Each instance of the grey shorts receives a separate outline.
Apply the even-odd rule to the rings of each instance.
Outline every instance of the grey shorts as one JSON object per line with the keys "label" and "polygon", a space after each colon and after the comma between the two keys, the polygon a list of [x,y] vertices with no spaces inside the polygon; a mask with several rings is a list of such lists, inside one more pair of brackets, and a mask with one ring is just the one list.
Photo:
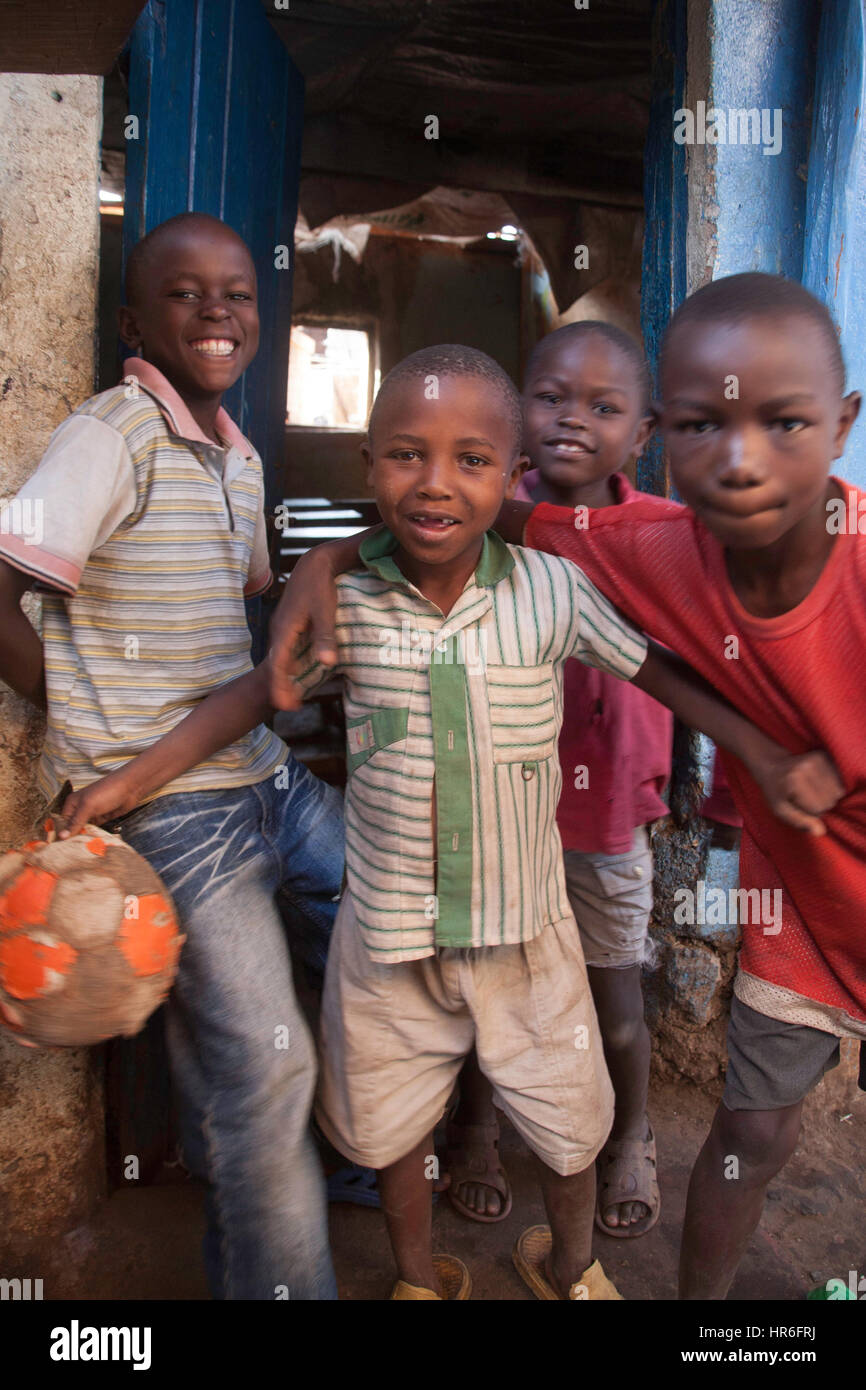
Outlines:
{"label": "grey shorts", "polygon": [[722,1101],[728,1110],[772,1110],[790,1107],[803,1099],[840,1060],[840,1040],[838,1036],[811,1027],[787,1023],[770,1017],[751,1008],[733,995],[727,1037],[728,1065]]}
{"label": "grey shorts", "polygon": [[653,858],[646,826],[635,829],[632,849],[625,854],[608,855],[566,850],[563,855],[568,899],[577,922],[587,967],[621,968],[642,964],[647,955],[648,926],[653,903]]}

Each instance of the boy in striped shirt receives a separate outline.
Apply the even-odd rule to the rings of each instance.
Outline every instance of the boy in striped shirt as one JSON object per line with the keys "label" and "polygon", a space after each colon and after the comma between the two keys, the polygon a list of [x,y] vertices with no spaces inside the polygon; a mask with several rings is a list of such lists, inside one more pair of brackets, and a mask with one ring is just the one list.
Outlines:
{"label": "boy in striped shirt", "polygon": [[[40,772],[40,789],[52,798],[68,778],[77,789],[93,784],[160,739],[211,691],[252,667],[244,599],[269,587],[261,460],[220,403],[256,353],[259,335],[255,268],[242,238],[215,218],[183,213],[156,228],[135,247],[129,259],[121,331],[136,355],[126,361],[127,381],[84,402],[55,432],[39,466],[0,521],[0,676],[22,695],[47,708],[48,722]],[[314,1046],[294,993],[288,946],[277,893],[301,910],[312,962],[324,963],[343,867],[340,796],[298,764],[272,730],[253,720],[244,732],[125,807],[124,837],[160,872],[173,896],[187,940],[166,1012],[167,1045],[179,1105],[185,1161],[205,1183],[209,1215],[204,1258],[215,1298],[273,1299],[282,1287],[292,1299],[335,1299],[323,1181],[307,1122],[316,1078]],[[20,608],[21,595],[37,581],[43,589],[42,641]],[[289,1048],[274,1047],[275,1025],[288,1029]],[[15,1000],[6,999],[6,1022],[15,1028]],[[26,531],[14,523],[28,516],[38,523]]]}
{"label": "boy in striped shirt", "polygon": [[[374,406],[365,452],[369,479],[386,526],[360,546],[361,568],[338,580],[337,671],[345,680],[349,780],[347,792],[347,880],[329,957],[322,1018],[322,1070],[316,1117],[330,1140],[357,1163],[375,1168],[398,1272],[394,1300],[468,1298],[470,1277],[459,1259],[432,1255],[431,1178],[436,1175],[432,1133],[472,1044],[501,1105],[534,1153],[550,1226],[526,1230],[515,1248],[515,1265],[538,1298],[617,1299],[619,1295],[591,1254],[596,1158],[611,1126],[613,1099],[578,935],[566,894],[555,814],[561,784],[557,751],[564,661],[572,655],[639,685],[746,760],[778,812],[803,825],[837,793],[823,754],[791,759],[726,705],[674,656],[647,643],[568,561],[506,545],[489,530],[505,496],[513,493],[523,468],[521,401],[507,375],[485,353],[447,345],[413,354],[387,377]],[[75,804],[75,819],[99,817],[142,795],[257,719],[269,703],[270,662],[210,699],[168,738]],[[331,672],[316,659],[298,677],[305,691]]]}

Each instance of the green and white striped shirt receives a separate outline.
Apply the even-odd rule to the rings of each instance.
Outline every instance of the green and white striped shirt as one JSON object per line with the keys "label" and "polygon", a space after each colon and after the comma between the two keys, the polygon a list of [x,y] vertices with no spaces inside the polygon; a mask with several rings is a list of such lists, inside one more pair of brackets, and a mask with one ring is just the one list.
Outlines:
{"label": "green and white striped shirt", "polygon": [[646,639],[624,620],[575,565],[558,557],[505,544],[494,532],[486,534],[479,565],[447,618],[402,575],[392,557],[396,541],[386,529],[362,543],[363,569],[338,579],[337,668],[306,667],[299,680],[308,691],[335,671],[344,677],[349,781],[346,796],[347,880],[365,943],[376,961],[394,963],[427,957],[440,947],[475,947],[523,942],[570,915],[555,817],[561,782],[557,745],[562,718],[562,664],[571,656],[623,678],[631,678],[645,661]]}

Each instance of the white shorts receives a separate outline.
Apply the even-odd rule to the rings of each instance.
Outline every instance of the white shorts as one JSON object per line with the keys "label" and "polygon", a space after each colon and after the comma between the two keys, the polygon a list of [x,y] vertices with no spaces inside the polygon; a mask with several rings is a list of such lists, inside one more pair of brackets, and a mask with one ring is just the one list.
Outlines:
{"label": "white shorts", "polygon": [[572,917],[550,925],[528,943],[480,948],[445,948],[422,960],[389,965],[376,963],[363,945],[349,891],[343,894],[329,953],[322,1009],[322,1055],[315,1117],[328,1139],[353,1162],[377,1169],[391,1165],[416,1147],[440,1120],[466,1055],[475,1044],[481,1070],[493,1085],[497,1102],[529,1146],[545,1164],[562,1176],[580,1172],[591,1164],[604,1145],[612,1123],[614,1101],[578,935]]}

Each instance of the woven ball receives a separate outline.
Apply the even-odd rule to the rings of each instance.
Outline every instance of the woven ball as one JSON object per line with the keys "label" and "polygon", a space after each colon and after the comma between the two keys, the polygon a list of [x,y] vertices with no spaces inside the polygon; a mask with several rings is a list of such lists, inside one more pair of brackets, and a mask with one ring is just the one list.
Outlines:
{"label": "woven ball", "polygon": [[118,837],[91,825],[69,840],[57,840],[51,820],[45,823],[46,840],[35,840],[0,857],[0,1002],[4,1006],[0,1018],[19,1039],[43,1045],[83,1046],[137,1033],[167,994],[175,977],[180,949],[183,942],[171,898],[159,877],[146,861]]}

